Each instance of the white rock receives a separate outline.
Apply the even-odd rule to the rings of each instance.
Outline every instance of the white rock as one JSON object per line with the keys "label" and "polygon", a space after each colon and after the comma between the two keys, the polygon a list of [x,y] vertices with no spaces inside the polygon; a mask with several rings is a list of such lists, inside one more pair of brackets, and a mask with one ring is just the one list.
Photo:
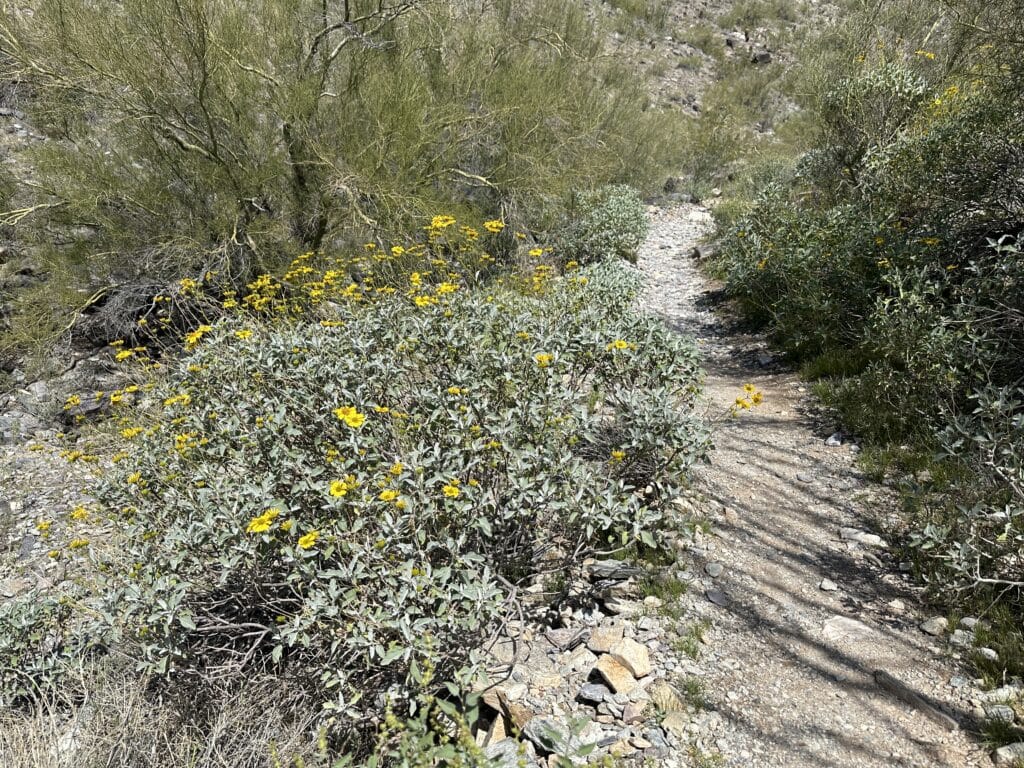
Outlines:
{"label": "white rock", "polygon": [[927,634],[934,636],[939,636],[947,631],[949,623],[945,617],[937,616],[927,620],[920,625],[920,629]]}

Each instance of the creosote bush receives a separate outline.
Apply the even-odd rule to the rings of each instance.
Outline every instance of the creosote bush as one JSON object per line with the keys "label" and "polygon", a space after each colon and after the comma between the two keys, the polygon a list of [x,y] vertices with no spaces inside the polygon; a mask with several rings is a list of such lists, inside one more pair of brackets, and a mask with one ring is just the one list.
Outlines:
{"label": "creosote bush", "polygon": [[[282,279],[260,276],[245,295],[228,295],[229,315],[188,333],[181,358],[163,360],[160,380],[111,394],[124,446],[99,485],[96,515],[119,546],[97,548],[85,537],[59,556],[94,560],[94,589],[81,632],[100,632],[156,675],[165,694],[200,701],[272,675],[287,679],[328,731],[331,747],[357,758],[370,751],[386,705],[401,718],[411,713],[428,677],[466,688],[478,671],[483,641],[524,604],[522,591],[547,572],[570,573],[588,554],[617,551],[639,540],[653,546],[663,504],[686,468],[704,456],[708,437],[691,407],[699,380],[695,350],[659,324],[630,310],[638,278],[613,262],[559,272],[547,263],[472,288],[448,248],[468,241],[443,233],[461,231],[452,217],[434,217],[424,244],[382,253],[379,260],[394,267],[391,282],[345,283],[311,254],[297,258]],[[151,367],[142,351],[117,345],[116,355],[124,364]],[[478,261],[480,252],[466,244],[459,265]],[[357,259],[372,258],[382,249],[374,245]]]}

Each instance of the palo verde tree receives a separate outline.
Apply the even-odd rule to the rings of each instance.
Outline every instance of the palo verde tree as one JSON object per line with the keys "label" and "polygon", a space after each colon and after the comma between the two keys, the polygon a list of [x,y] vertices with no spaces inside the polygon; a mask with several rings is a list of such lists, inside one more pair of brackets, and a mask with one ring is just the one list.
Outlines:
{"label": "palo verde tree", "polygon": [[74,235],[59,255],[62,265],[78,264],[80,280],[103,284],[217,273],[224,282],[238,282],[306,251],[330,250],[356,238],[401,232],[442,207],[452,213],[485,212],[525,226],[551,224],[573,188],[644,179],[671,147],[667,116],[647,110],[643,84],[602,51],[602,36],[579,3],[454,0],[344,0],[172,0],[38,0],[30,5],[3,3],[0,46],[10,63],[6,75],[27,86],[30,118],[51,139],[31,149],[32,179],[22,179],[17,204],[0,217],[28,240],[48,243],[56,230]]}

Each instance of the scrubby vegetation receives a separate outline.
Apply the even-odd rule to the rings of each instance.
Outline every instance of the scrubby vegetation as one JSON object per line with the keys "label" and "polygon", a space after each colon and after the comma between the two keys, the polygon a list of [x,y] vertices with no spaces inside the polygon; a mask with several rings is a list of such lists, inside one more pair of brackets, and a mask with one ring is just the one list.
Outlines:
{"label": "scrubby vegetation", "polygon": [[[661,511],[686,469],[707,450],[707,433],[689,409],[699,385],[695,350],[655,321],[630,311],[638,279],[611,260],[560,274],[547,262],[473,287],[483,254],[477,231],[439,215],[421,246],[380,251],[371,244],[355,259],[318,265],[312,254],[295,259],[282,280],[261,276],[218,323],[201,325],[186,338],[186,351],[160,367],[160,378],[104,396],[116,404],[118,440],[124,443],[97,489],[97,508],[75,510],[51,556],[71,559],[83,572],[73,593],[4,604],[0,641],[21,667],[3,677],[8,705],[68,686],[68,670],[79,664],[102,664],[112,652],[145,666],[166,701],[179,702],[192,718],[280,679],[291,718],[325,737],[329,752],[360,758],[378,749],[385,706],[401,718],[413,715],[422,696],[436,694],[436,679],[458,692],[478,680],[483,642],[515,612],[544,609],[586,555],[655,542]],[[336,281],[340,269],[356,262],[376,271],[358,284]],[[143,350],[118,346],[117,355],[129,366],[153,370]],[[498,234],[502,223],[492,219],[478,229]]]}
{"label": "scrubby vegetation", "polygon": [[1020,6],[1015,2],[979,3],[962,0],[937,5],[905,2],[863,11],[810,48],[798,76],[814,90],[802,99],[817,125],[805,152],[781,172],[776,169],[755,200],[735,202],[720,212],[726,233],[718,265],[732,294],[749,314],[769,327],[780,344],[822,382],[819,389],[841,414],[847,428],[870,441],[869,455],[897,457],[888,470],[919,470],[907,487],[913,498],[907,533],[922,574],[937,587],[936,596],[985,609],[1008,630],[1007,649],[1019,634],[1024,576],[1024,453],[1021,388],[1024,383],[1024,265],[1019,248],[1024,225],[1024,112]]}
{"label": "scrubby vegetation", "polygon": [[563,226],[572,196],[613,182],[649,186],[674,149],[675,120],[648,106],[646,83],[621,58],[604,55],[605,26],[579,2],[348,2],[337,4],[267,0],[256,5],[199,0],[178,4],[39,1],[27,8],[7,6],[0,27],[1,81],[18,83],[31,121],[50,138],[25,150],[32,172],[14,174],[10,206],[0,224],[15,225],[21,247],[33,249],[51,277],[45,287],[17,301],[9,344],[21,348],[67,327],[67,311],[100,288],[88,306],[99,315],[75,328],[97,341],[121,337],[120,319],[141,312],[168,282],[213,272],[221,283],[236,287],[308,250],[339,251],[369,239],[394,242],[439,209],[476,218],[497,213],[508,223],[547,241]]}

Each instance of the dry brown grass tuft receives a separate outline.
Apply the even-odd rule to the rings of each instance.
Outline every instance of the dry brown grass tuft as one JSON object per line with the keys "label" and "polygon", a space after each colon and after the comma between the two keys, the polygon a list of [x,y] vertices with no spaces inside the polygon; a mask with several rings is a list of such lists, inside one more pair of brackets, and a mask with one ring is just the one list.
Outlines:
{"label": "dry brown grass tuft", "polygon": [[146,681],[130,670],[116,668],[109,661],[83,673],[76,687],[87,693],[82,701],[42,706],[32,712],[0,712],[0,764],[5,768],[230,768],[279,768],[316,762],[317,740],[310,716],[296,717],[284,703],[288,700],[287,683],[272,681],[250,684],[245,690],[208,704],[203,711],[188,711],[187,705],[165,701],[147,691]]}

